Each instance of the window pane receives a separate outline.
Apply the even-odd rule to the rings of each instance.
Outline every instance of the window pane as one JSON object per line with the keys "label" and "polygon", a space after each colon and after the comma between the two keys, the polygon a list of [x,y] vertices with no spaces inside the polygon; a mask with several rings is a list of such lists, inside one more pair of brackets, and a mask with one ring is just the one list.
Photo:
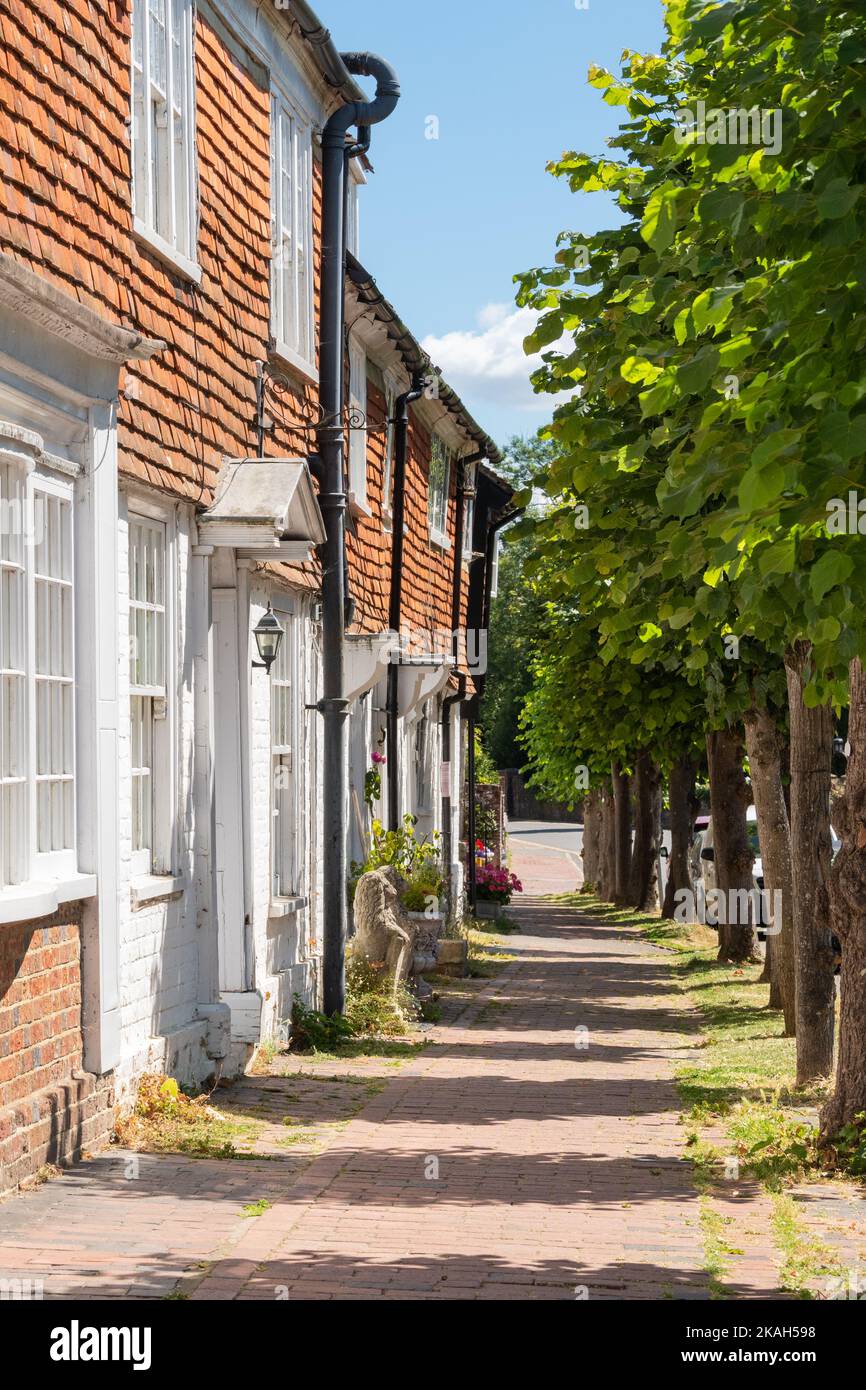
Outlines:
{"label": "window pane", "polygon": [[132,763],[131,774],[132,796],[132,848],[134,852],[152,849],[152,723],[153,719],[152,700],[144,697],[132,697],[130,710],[131,728],[131,751]]}
{"label": "window pane", "polygon": [[166,96],[166,72],[167,66],[165,12],[165,0],[149,0],[150,30],[150,76],[152,85],[157,88],[162,95]]}
{"label": "window pane", "polygon": [[447,518],[447,502],[450,456],[446,447],[438,437],[434,435],[432,443],[429,477],[429,521],[431,531],[441,535],[445,534]]}
{"label": "window pane", "polygon": [[311,247],[312,197],[311,168],[312,156],[310,131],[296,117],[284,100],[275,94],[272,101],[272,151],[271,186],[273,238],[272,293],[273,316],[272,329],[274,338],[307,361],[312,361],[314,351],[312,321],[311,266]]}
{"label": "window pane", "polygon": [[44,853],[74,848],[74,696],[71,510],[70,500],[37,490],[35,512],[41,519],[41,536],[35,550],[34,603],[35,639],[35,726],[37,801],[37,852]]}
{"label": "window pane", "polygon": [[130,685],[135,689],[163,695],[165,690],[165,527],[158,523],[131,518],[129,527],[130,645]]}
{"label": "window pane", "polygon": [[192,151],[193,97],[191,0],[134,0],[133,23],[132,142],[135,211],[145,224],[184,254],[193,255],[193,168]]}
{"label": "window pane", "polygon": [[26,691],[24,665],[25,612],[24,556],[25,496],[23,475],[9,465],[0,464],[0,886],[17,883],[27,876],[25,863],[27,807],[26,766]]}

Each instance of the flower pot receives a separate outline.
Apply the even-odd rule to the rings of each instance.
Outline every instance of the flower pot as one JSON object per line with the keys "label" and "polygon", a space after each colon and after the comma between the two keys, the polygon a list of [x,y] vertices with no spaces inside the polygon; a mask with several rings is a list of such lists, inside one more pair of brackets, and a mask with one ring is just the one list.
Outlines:
{"label": "flower pot", "polygon": [[439,913],[429,916],[423,912],[410,912],[406,914],[415,925],[413,972],[415,976],[436,972],[436,950],[444,923],[444,915]]}
{"label": "flower pot", "polygon": [[478,900],[476,906],[476,915],[478,919],[497,920],[504,914],[505,909],[505,905],[491,901],[482,900]]}

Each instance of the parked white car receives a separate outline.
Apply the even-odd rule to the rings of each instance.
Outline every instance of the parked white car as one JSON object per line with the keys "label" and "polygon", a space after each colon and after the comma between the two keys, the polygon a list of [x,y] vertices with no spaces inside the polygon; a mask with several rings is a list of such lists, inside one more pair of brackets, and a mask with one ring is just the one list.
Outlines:
{"label": "parked white car", "polygon": [[[696,817],[691,859],[695,880],[702,885],[704,894],[718,887],[715,865],[712,818],[709,814]],[[758,834],[757,813],[754,804],[747,807],[747,832],[754,859],[752,869],[753,887],[761,892],[765,886],[762,859]],[[767,925],[765,900],[760,897],[761,911],[758,935],[762,941],[765,937],[765,929]],[[834,859],[841,846],[841,841],[831,824],[831,854]],[[708,913],[708,925],[715,925]]]}

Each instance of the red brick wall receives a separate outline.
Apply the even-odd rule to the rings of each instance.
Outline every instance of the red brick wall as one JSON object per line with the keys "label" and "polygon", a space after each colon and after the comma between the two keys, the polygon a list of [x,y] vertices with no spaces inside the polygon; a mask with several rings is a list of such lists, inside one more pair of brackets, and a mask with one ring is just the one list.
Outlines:
{"label": "red brick wall", "polygon": [[47,1163],[62,1163],[79,1156],[83,1148],[106,1140],[113,1124],[111,1082],[100,1081],[82,1071],[80,947],[80,925],[74,911],[68,910],[37,922],[0,926],[0,1193],[8,1191]]}
{"label": "red brick wall", "polygon": [[66,913],[40,922],[0,926],[0,1110],[42,1088],[68,1078],[82,1064],[81,1023],[80,935],[78,923]]}

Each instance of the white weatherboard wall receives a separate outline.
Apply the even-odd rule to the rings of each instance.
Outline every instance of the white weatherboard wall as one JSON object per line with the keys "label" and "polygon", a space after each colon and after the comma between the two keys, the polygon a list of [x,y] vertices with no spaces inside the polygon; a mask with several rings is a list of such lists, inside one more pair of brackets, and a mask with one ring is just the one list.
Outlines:
{"label": "white weatherboard wall", "polygon": [[[207,606],[191,599],[203,591],[200,569],[208,561],[193,555],[194,521],[191,508],[136,490],[122,494],[118,535],[119,695],[119,806],[121,1055],[117,1070],[119,1096],[124,1099],[145,1071],[169,1072],[186,1084],[200,1083],[215,1070],[215,1058],[208,1055],[209,1029],[199,1007],[210,1000],[210,981],[200,979],[199,909],[203,931],[212,931],[209,901],[199,901],[209,879],[196,860],[209,846],[209,807],[202,794],[207,785],[196,766],[204,744],[195,719],[208,709],[195,685],[206,676]],[[130,511],[166,520],[169,535],[166,591],[170,604],[167,680],[169,717],[172,722],[171,753],[166,764],[155,768],[155,775],[169,779],[171,812],[175,823],[171,874],[151,878],[132,871],[131,762],[128,655],[130,648],[128,549]]]}

